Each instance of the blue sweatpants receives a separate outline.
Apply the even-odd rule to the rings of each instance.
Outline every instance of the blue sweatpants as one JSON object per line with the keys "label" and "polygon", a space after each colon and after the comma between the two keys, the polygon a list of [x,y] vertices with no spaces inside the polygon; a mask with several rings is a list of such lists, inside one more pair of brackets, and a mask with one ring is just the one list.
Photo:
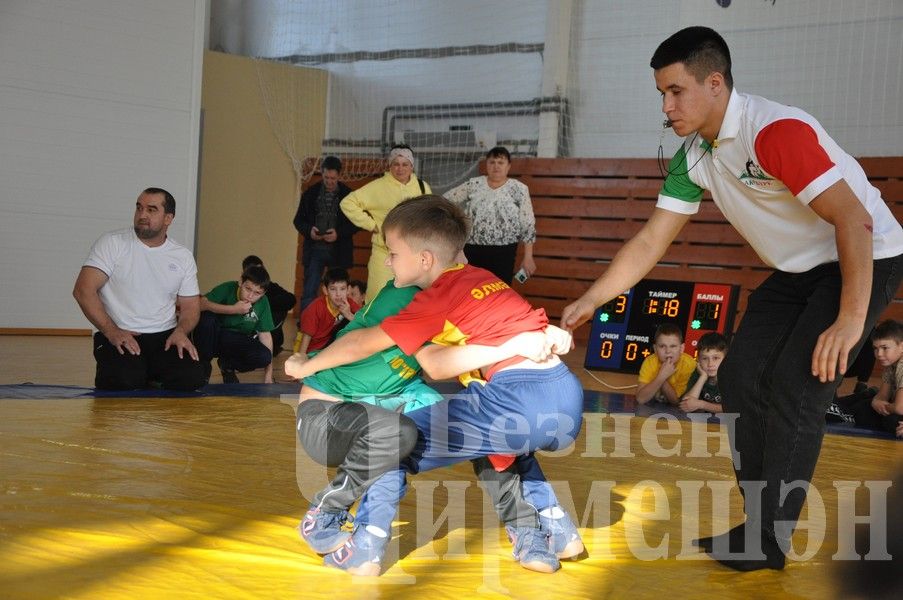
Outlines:
{"label": "blue sweatpants", "polygon": [[[370,487],[361,501],[355,521],[360,525],[374,525],[388,532],[400,501],[406,490],[406,474],[430,470],[493,454],[525,454],[539,450],[553,451],[568,447],[574,442],[582,424],[583,390],[578,380],[563,363],[549,369],[512,369],[496,373],[488,384],[471,383],[465,390],[449,399],[405,414],[415,421],[419,433],[418,440],[413,451],[397,470],[387,472]],[[534,503],[530,493],[535,483],[525,488],[527,500]]]}

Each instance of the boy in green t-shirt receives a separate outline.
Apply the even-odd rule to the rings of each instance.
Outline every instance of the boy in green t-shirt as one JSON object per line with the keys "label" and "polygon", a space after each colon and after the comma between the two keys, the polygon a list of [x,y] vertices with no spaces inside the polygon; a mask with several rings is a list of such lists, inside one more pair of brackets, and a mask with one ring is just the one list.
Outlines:
{"label": "boy in green t-shirt", "polygon": [[217,357],[224,383],[238,383],[236,372],[245,372],[260,368],[266,368],[264,383],[272,383],[272,336],[270,332],[274,328],[270,306],[265,294],[270,282],[269,273],[261,266],[252,266],[243,272],[239,281],[229,281],[218,285],[201,298],[201,318],[194,332],[194,340],[200,359],[204,363],[208,379],[210,374],[212,358]]}

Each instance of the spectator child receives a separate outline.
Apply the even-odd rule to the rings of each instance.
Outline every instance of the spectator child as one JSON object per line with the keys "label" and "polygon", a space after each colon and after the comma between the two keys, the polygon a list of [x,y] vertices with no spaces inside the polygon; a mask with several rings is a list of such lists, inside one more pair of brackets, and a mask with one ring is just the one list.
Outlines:
{"label": "spectator child", "polygon": [[313,351],[322,349],[335,339],[335,334],[351,320],[361,306],[348,298],[349,275],[346,269],[334,268],[326,271],[322,280],[322,295],[309,305],[301,314],[300,326],[295,342],[294,352],[304,355]]}
{"label": "spectator child", "polygon": [[697,368],[690,376],[687,390],[678,406],[685,412],[700,410],[716,413],[722,413],[721,398],[721,393],[718,387],[717,374],[719,366],[726,356],[728,344],[724,336],[716,332],[711,332],[703,335],[699,340],[697,346]]}
{"label": "spectator child", "polygon": [[853,405],[841,405],[842,408],[852,414],[856,425],[888,432],[903,438],[903,429],[899,426],[903,418],[903,345],[903,323],[893,320],[886,320],[877,325],[872,334],[872,344],[877,362],[884,367],[881,385],[876,395],[872,399],[860,397]]}
{"label": "spectator child", "polygon": [[195,332],[195,339],[201,359],[204,363],[209,378],[211,358],[217,357],[224,383],[239,383],[236,372],[245,372],[265,367],[264,383],[272,383],[272,337],[270,332],[274,329],[270,306],[265,294],[270,282],[269,273],[261,266],[251,266],[241,274],[240,281],[228,281],[218,285],[201,298],[202,315]]}
{"label": "spectator child", "polygon": [[[284,339],[284,333],[282,327],[288,312],[295,306],[297,299],[293,294],[275,282],[271,281],[266,290],[266,297],[269,302],[274,328],[271,332],[273,343],[273,357],[281,352]],[[242,262],[242,272],[246,271],[249,267],[254,266],[265,267],[261,259],[255,255],[249,255]]]}
{"label": "spectator child", "polygon": [[640,369],[636,394],[636,399],[639,404],[645,404],[651,400],[677,405],[681,396],[687,388],[689,378],[696,368],[696,363],[693,358],[683,352],[684,348],[683,334],[678,326],[672,323],[665,323],[658,326],[654,335],[654,352],[645,359]]}
{"label": "spectator child", "polygon": [[349,281],[348,288],[348,297],[360,306],[363,306],[366,302],[367,283],[363,281],[355,279]]}

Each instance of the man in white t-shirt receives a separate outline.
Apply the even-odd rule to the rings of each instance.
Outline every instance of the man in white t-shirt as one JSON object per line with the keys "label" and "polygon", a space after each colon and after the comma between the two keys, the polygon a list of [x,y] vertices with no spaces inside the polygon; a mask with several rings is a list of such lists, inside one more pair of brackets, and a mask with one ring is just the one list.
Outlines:
{"label": "man in white t-shirt", "polygon": [[166,236],[175,214],[175,200],[169,192],[160,188],[147,188],[137,198],[133,227],[103,234],[95,243],[78,275],[73,294],[84,314],[98,331],[94,336],[94,354],[97,364],[95,386],[99,389],[125,390],[145,388],[157,383],[166,389],[193,390],[205,384],[204,370],[189,336],[199,319],[200,305],[196,263],[190,251]]}
{"label": "man in white t-shirt", "polygon": [[698,545],[724,565],[737,570],[781,569],[817,461],[825,428],[824,414],[846,369],[887,304],[894,297],[903,275],[903,230],[857,162],[839,147],[814,118],[801,110],[733,89],[729,48],[719,33],[705,27],[690,27],[675,33],[658,47],[651,61],[664,112],[676,134],[687,138],[671,162],[653,214],[640,231],[622,247],[604,273],[582,297],[564,309],[561,324],[570,330],[591,317],[594,309],[629,288],[652,269],[699,206],[705,188],[711,191],[715,204],[773,272],[749,297],[746,312],[717,375],[725,412],[740,415],[730,434],[735,451],[735,475],[743,492],[746,521],[723,535],[697,540]]}

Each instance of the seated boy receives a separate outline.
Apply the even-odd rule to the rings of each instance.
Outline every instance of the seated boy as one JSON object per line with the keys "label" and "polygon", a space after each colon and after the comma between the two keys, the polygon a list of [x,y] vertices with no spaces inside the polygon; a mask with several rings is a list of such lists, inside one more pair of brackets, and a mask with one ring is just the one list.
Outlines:
{"label": "seated boy", "polygon": [[[307,361],[287,361],[286,372],[303,378],[324,369],[352,362],[397,345],[404,353],[413,354],[431,377],[441,379],[458,373],[440,345],[501,345],[520,333],[545,331],[548,320],[543,309],[535,309],[498,277],[483,269],[454,263],[469,234],[469,222],[459,207],[439,196],[427,195],[404,201],[390,211],[382,226],[388,251],[387,265],[394,271],[396,286],[415,285],[423,289],[405,309],[376,326],[350,332]],[[528,454],[540,449],[559,450],[572,444],[582,424],[583,390],[578,380],[556,356],[541,361],[516,357],[500,361],[491,358],[462,393],[407,413],[419,432],[417,444],[400,468],[388,471],[370,486],[359,507],[353,534],[343,546],[326,556],[325,563],[357,575],[378,575],[396,511],[406,489],[405,472],[415,473],[481,457],[500,454]],[[548,535],[535,526],[507,530],[518,554],[548,543]]]}
{"label": "seated boy", "polygon": [[647,356],[640,368],[636,393],[636,401],[640,404],[645,404],[651,400],[677,405],[686,390],[690,376],[696,369],[696,363],[692,357],[684,353],[683,333],[677,325],[672,323],[665,323],[658,326],[654,335],[654,353]]}
{"label": "seated boy", "polygon": [[264,294],[271,281],[268,272],[262,266],[252,266],[243,272],[239,281],[228,281],[217,286],[201,298],[201,318],[194,332],[195,344],[209,380],[212,358],[217,356],[224,383],[239,383],[236,372],[245,372],[265,367],[264,383],[272,383],[272,337],[270,331],[274,328],[269,303]]}
{"label": "seated boy", "polygon": [[[299,438],[308,455],[319,463],[338,468],[332,482],[315,496],[299,528],[300,535],[317,553],[326,554],[338,550],[351,535],[339,528],[351,519],[347,510],[362,494],[368,483],[399,463],[410,451],[417,436],[414,422],[392,411],[408,412],[443,399],[418,376],[420,367],[416,359],[394,346],[354,363],[324,370],[304,379],[297,416]],[[552,544],[517,555],[521,564],[529,569],[545,571],[560,558],[570,558],[583,552],[584,548],[574,524],[563,510],[534,457],[530,455],[517,457],[517,463],[498,473],[486,458],[473,459],[473,467],[505,523],[515,529],[520,526],[535,527],[540,512],[540,528],[550,535]],[[352,322],[339,333],[339,337],[357,329],[378,325],[384,318],[396,314],[409,303],[418,289],[414,287],[396,288],[391,279],[372,302],[358,312]],[[490,358],[501,360],[513,357],[536,343],[537,339],[520,334],[499,347],[459,346],[450,348],[449,364],[462,371],[478,368]],[[570,348],[570,334],[549,325],[567,340],[556,344],[566,351]],[[524,473],[526,502],[522,494],[520,473]],[[462,352],[473,361],[462,366]],[[353,406],[351,402],[364,402],[375,406]],[[542,344],[547,343],[547,336],[539,336]]]}
{"label": "seated boy", "polygon": [[322,280],[321,291],[324,293],[308,305],[301,314],[300,323],[294,346],[294,352],[303,355],[323,348],[333,341],[337,332],[352,320],[360,305],[348,298],[348,288],[349,276],[347,270],[340,268],[331,268],[326,271]]}
{"label": "seated boy", "polygon": [[[283,325],[289,311],[295,306],[297,299],[294,294],[285,289],[272,280],[266,290],[266,297],[269,302],[274,328],[271,332],[273,347],[273,356],[277,356],[282,349],[284,341]],[[252,266],[265,267],[262,261],[257,255],[249,255],[242,262],[242,272]]]}
{"label": "seated boy", "polygon": [[721,393],[718,387],[717,376],[718,369],[726,354],[728,345],[727,340],[724,336],[716,332],[710,332],[701,336],[697,344],[697,367],[690,377],[687,385],[688,387],[680,402],[679,407],[685,412],[691,412],[699,410],[715,413],[722,413],[721,398]]}
{"label": "seated boy", "polygon": [[348,297],[361,307],[366,303],[366,294],[367,286],[365,281],[353,279],[349,281],[348,288]]}
{"label": "seated boy", "polygon": [[857,426],[881,430],[903,438],[903,429],[899,426],[903,418],[903,345],[903,324],[894,320],[885,320],[875,327],[872,333],[872,345],[877,362],[884,368],[881,385],[876,395],[872,399],[859,397],[858,401],[850,405],[844,404],[842,398],[838,402],[842,409],[851,414]]}

